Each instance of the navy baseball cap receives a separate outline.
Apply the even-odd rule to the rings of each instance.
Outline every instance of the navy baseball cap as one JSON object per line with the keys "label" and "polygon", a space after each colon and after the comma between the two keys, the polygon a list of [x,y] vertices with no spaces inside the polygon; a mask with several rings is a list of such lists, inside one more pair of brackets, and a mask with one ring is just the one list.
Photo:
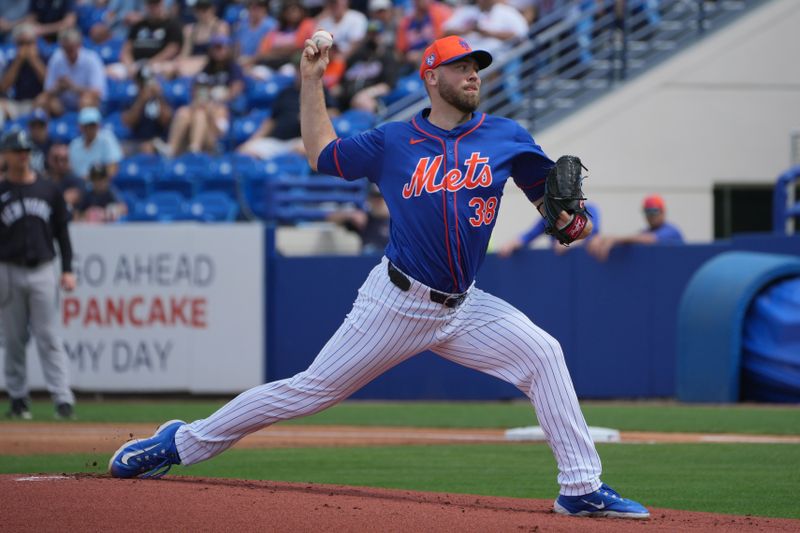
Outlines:
{"label": "navy baseball cap", "polygon": [[15,152],[20,151],[29,151],[33,149],[33,144],[27,131],[23,130],[13,130],[0,137],[0,151],[4,152],[9,151]]}
{"label": "navy baseball cap", "polygon": [[435,40],[425,51],[420,66],[420,77],[424,78],[425,71],[434,69],[441,65],[452,63],[466,57],[472,57],[477,61],[479,70],[488,67],[492,62],[492,57],[490,53],[484,50],[473,50],[464,38],[454,35]]}

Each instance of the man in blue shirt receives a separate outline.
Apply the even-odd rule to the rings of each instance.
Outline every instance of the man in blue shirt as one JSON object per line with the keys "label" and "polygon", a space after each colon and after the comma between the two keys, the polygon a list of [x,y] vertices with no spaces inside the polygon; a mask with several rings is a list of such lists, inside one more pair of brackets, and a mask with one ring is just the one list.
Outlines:
{"label": "man in blue shirt", "polygon": [[[527,230],[524,234],[502,246],[498,251],[499,256],[505,258],[509,257],[521,249],[525,248],[537,238],[546,233],[546,221],[543,217]],[[592,240],[600,231],[600,211],[598,206],[591,202],[586,202],[585,207],[591,218],[593,227],[592,233],[587,238],[582,241],[577,241],[573,246],[582,243],[586,244]],[[552,248],[555,253],[560,255],[571,249],[571,247],[561,245],[556,238],[551,237]]]}
{"label": "man in blue shirt", "polygon": [[647,221],[648,227],[639,233],[625,236],[619,236],[599,235],[587,244],[587,251],[599,261],[605,261],[613,247],[628,244],[683,244],[684,240],[681,231],[677,226],[666,221],[665,208],[665,203],[662,197],[658,195],[652,195],[645,198],[643,205],[643,211]]}
{"label": "man in blue shirt", "polygon": [[107,81],[103,61],[97,53],[82,46],[82,37],[78,29],[70,28],[59,34],[60,49],[56,50],[48,63],[44,87],[45,92],[40,99],[40,106],[45,107],[52,116],[59,116],[66,111],[77,111],[80,102],[90,102],[95,106],[99,106],[101,101],[105,99],[107,88]]}
{"label": "man in blue shirt", "polygon": [[[545,178],[554,165],[528,133],[514,121],[477,112],[481,82],[478,72],[493,61],[489,52],[472,49],[463,38],[452,36],[435,41],[425,52],[419,70],[432,104],[408,122],[393,122],[345,139],[338,138],[326,110],[322,76],[329,63],[330,40],[320,49],[314,41],[307,39],[301,63],[301,130],[309,164],[321,172],[352,180],[368,177],[382,192],[391,215],[390,238],[385,255],[360,288],[351,312],[308,369],[291,378],[249,389],[206,419],[187,424],[177,420],[163,424],[152,438],[124,445],[111,458],[109,469],[113,477],[157,476],[172,464],[192,464],[214,457],[246,435],[277,422],[318,412],[343,400],[382,373],[427,349],[449,360],[510,382],[530,398],[558,464],[560,493],[553,507],[558,514],[649,518],[649,511],[639,504],[623,498],[600,480],[601,463],[578,403],[559,342],[510,304],[475,287],[474,278],[485,254],[506,181],[513,179],[535,205],[542,204]],[[562,211],[559,223],[561,228],[570,226],[575,218]],[[577,238],[585,238],[591,230],[591,221],[580,219],[586,225]]]}
{"label": "man in blue shirt", "polygon": [[87,179],[90,167],[94,164],[104,164],[108,169],[108,173],[112,176],[116,174],[118,164],[122,157],[122,151],[119,143],[111,128],[101,128],[101,115],[98,109],[90,107],[81,110],[78,117],[78,121],[81,132],[80,136],[72,140],[69,146],[69,158],[73,172],[79,177]]}

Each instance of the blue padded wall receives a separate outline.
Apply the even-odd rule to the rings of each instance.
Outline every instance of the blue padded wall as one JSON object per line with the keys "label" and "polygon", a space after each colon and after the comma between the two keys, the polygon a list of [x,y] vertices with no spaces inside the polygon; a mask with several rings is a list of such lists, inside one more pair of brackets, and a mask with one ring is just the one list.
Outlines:
{"label": "blue padded wall", "polygon": [[[647,398],[675,396],[676,338],[679,300],[691,277],[705,261],[728,250],[738,249],[800,254],[800,238],[762,236],[702,245],[622,247],[613,251],[607,263],[598,263],[579,248],[559,257],[548,250],[528,250],[506,259],[489,254],[476,280],[479,287],[512,303],[560,341],[579,396],[586,398]],[[289,377],[305,369],[343,320],[368,272],[380,259],[376,256],[338,257],[275,257],[269,258],[268,325],[267,379],[272,380]],[[365,399],[497,399],[522,398],[522,393],[506,383],[451,363],[428,352],[396,366],[353,396]]]}
{"label": "blue padded wall", "polygon": [[777,280],[800,275],[800,260],[795,256],[746,252],[727,252],[713,258],[703,265],[691,279],[680,304],[677,333],[677,398],[689,402],[736,402],[739,398],[739,392],[743,320],[748,307],[759,291]]}

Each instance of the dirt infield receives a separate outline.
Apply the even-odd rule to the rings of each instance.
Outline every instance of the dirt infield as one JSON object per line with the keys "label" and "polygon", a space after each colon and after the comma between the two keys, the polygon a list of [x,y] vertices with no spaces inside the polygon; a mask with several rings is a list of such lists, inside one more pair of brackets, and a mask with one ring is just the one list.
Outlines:
{"label": "dirt infield", "polygon": [[[569,518],[552,513],[552,501],[293,483],[176,477],[159,480],[117,480],[104,475],[74,474],[19,474],[0,476],[0,530],[5,531],[226,531],[230,530],[251,531],[465,532],[564,532],[587,531],[602,533],[637,531],[656,532],[701,532],[800,531],[799,520],[719,515],[651,508],[652,518],[646,521]],[[278,426],[253,434],[236,445],[241,448],[278,447],[500,442],[505,440],[501,430],[456,430],[322,426]],[[85,452],[104,454],[113,452],[126,438],[150,436],[154,428],[152,424],[0,423],[0,455]],[[707,435],[623,433],[623,442],[719,442],[720,436]],[[759,442],[798,442],[797,438],[759,437]],[[735,436],[725,435],[727,441],[735,440]],[[752,437],[737,436],[751,442]]]}
{"label": "dirt infield", "polygon": [[167,478],[160,480],[120,480],[97,476],[0,475],[0,522],[4,531],[26,532],[59,531],[265,531],[308,532],[331,531],[386,532],[566,532],[587,531],[606,533],[637,531],[650,532],[705,532],[797,531],[800,521],[732,516],[658,509],[651,509],[652,519],[645,521],[561,517],[553,513],[550,501],[306,484],[193,478]]}

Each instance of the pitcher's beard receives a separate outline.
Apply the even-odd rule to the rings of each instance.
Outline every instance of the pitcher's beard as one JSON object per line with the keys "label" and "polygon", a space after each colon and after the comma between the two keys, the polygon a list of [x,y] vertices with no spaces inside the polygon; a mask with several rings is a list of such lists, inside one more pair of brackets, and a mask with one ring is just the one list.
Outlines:
{"label": "pitcher's beard", "polygon": [[455,87],[446,83],[440,82],[438,87],[439,93],[443,100],[463,113],[472,113],[478,108],[480,101],[480,92],[470,93],[465,93],[459,90]]}

